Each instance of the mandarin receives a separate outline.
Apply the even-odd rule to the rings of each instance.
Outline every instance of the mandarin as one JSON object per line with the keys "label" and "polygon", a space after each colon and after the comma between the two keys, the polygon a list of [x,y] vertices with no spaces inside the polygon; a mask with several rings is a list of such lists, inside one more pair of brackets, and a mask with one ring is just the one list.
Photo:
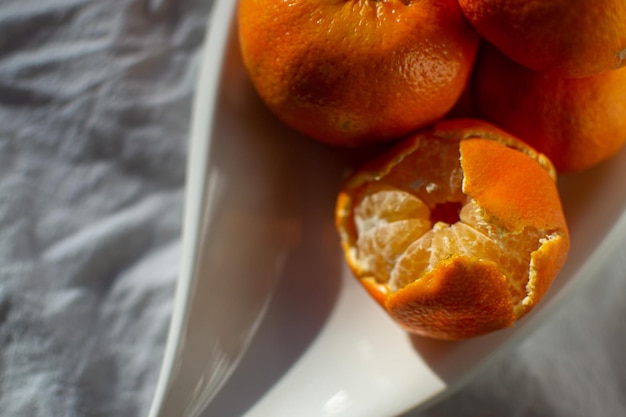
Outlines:
{"label": "mandarin", "polygon": [[491,45],[485,44],[479,53],[472,82],[472,96],[477,114],[519,138],[549,157],[558,171],[583,171],[596,165],[614,155],[626,143],[626,68],[606,72],[592,77],[569,79],[549,74],[535,72],[511,60]]}
{"label": "mandarin", "polygon": [[347,262],[354,274],[368,291],[401,326],[410,332],[438,339],[452,340],[469,338],[510,326],[532,309],[545,293],[565,261],[569,247],[569,235],[555,181],[555,171],[548,159],[517,139],[485,122],[472,119],[446,120],[403,139],[386,153],[356,170],[346,181],[339,194],[336,207],[336,225]]}
{"label": "mandarin", "polygon": [[390,141],[442,118],[454,105],[468,81],[478,44],[478,36],[465,19],[456,0],[240,0],[238,14],[239,39],[244,63],[251,80],[261,98],[282,121],[308,136],[329,144],[352,146]]}
{"label": "mandarin", "polygon": [[615,69],[626,65],[626,2],[622,0],[549,0],[458,0],[467,19],[482,36],[513,60],[529,68],[565,77],[584,77]]}

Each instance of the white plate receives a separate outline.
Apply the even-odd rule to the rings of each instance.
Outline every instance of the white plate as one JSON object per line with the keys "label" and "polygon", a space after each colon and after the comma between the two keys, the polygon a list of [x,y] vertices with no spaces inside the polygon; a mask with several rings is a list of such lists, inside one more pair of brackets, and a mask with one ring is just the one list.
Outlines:
{"label": "white plate", "polygon": [[[237,264],[249,273],[239,275],[242,300],[227,300],[220,304],[220,317],[207,317],[207,321],[234,323],[251,304],[263,321],[230,329],[244,340],[236,347],[249,349],[224,386],[229,372],[223,372],[203,416],[291,417],[296,416],[385,417],[428,406],[468,380],[493,359],[503,354],[547,319],[557,304],[581,282],[593,276],[618,238],[626,233],[626,198],[626,148],[610,161],[584,174],[562,175],[559,184],[573,242],[567,263],[539,307],[512,328],[467,341],[448,343],[408,336],[396,326],[368,296],[345,267],[333,221],[335,199],[341,180],[350,168],[367,156],[318,144],[282,126],[256,97],[242,65],[236,33],[236,1],[217,1],[211,21],[220,28],[213,28],[205,54],[203,74],[196,104],[195,142],[206,142],[206,171],[212,171],[202,197],[227,209],[209,209],[201,229],[230,217],[237,226],[230,231],[227,226],[206,237],[206,242],[225,242],[220,259]],[[205,385],[220,369],[206,363],[197,363],[195,372],[203,376]],[[214,274],[199,278],[204,284],[224,280],[224,275]],[[205,196],[216,192],[215,178],[219,178],[219,196]],[[192,331],[203,333],[201,321]],[[198,106],[211,114],[198,115]],[[240,358],[234,356],[229,364],[234,366]]]}

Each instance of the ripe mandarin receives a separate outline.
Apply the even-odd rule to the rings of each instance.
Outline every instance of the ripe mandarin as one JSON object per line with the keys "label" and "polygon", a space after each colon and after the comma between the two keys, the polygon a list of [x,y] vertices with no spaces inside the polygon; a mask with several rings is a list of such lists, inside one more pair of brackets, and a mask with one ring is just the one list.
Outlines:
{"label": "ripe mandarin", "polygon": [[487,123],[472,119],[455,119],[441,122],[404,139],[384,154],[358,169],[345,183],[337,199],[336,224],[348,265],[364,287],[402,327],[413,333],[439,339],[466,339],[510,326],[532,309],[542,297],[565,261],[569,246],[569,236],[555,181],[555,171],[547,159],[522,142]]}
{"label": "ripe mandarin", "polygon": [[550,74],[538,73],[514,62],[492,46],[486,44],[479,53],[472,82],[472,96],[477,114],[524,141],[547,156],[559,171],[583,171],[607,159],[617,152],[626,143],[626,67],[586,78],[568,79]]}
{"label": "ripe mandarin", "polygon": [[549,0],[459,0],[460,6],[469,21],[482,36],[513,60],[531,69],[566,77],[584,77],[615,69],[626,65],[626,2],[622,0]]}
{"label": "ripe mandarin", "polygon": [[244,63],[252,82],[260,96],[274,113],[287,124],[313,138],[330,144],[354,146],[394,139],[440,119],[452,108],[466,85],[474,60],[479,37],[465,19],[456,0],[241,0],[239,6],[239,36]]}

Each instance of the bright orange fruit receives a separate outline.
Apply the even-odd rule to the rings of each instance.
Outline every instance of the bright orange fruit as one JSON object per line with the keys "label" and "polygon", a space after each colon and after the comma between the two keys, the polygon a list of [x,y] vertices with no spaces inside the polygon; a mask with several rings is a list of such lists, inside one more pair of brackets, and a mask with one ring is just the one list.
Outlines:
{"label": "bright orange fruit", "polygon": [[626,143],[626,67],[586,78],[572,79],[536,72],[514,62],[491,45],[485,45],[478,56],[472,83],[472,96],[477,114],[519,138],[547,156],[559,171],[581,171],[592,167],[614,155]]}
{"label": "bright orange fruit", "polygon": [[395,139],[441,118],[453,107],[467,83],[477,50],[478,36],[465,19],[456,0],[241,0],[239,6],[239,36],[243,59],[250,77],[260,96],[274,113],[287,124],[311,137],[330,144],[353,146]]}
{"label": "bright orange fruit", "polygon": [[402,140],[388,152],[357,170],[346,182],[337,198],[336,223],[346,260],[355,275],[368,291],[398,323],[410,332],[438,339],[462,339],[476,336],[509,326],[530,311],[542,297],[565,261],[569,246],[569,236],[555,181],[555,172],[549,160],[522,142],[489,124],[471,118],[445,121]]}
{"label": "bright orange fruit", "polygon": [[553,0],[458,0],[466,17],[479,33],[514,61],[535,70],[565,77],[584,77],[615,69],[626,65],[626,2],[622,0],[599,0],[589,1]]}

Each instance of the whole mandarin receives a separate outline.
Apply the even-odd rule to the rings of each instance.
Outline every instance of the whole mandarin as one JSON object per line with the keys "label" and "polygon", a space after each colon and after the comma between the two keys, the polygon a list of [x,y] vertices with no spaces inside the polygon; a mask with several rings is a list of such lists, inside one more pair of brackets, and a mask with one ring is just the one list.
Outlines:
{"label": "whole mandarin", "polygon": [[511,59],[531,69],[569,78],[585,77],[626,66],[626,3],[622,0],[549,0],[458,0],[466,17],[479,33]]}
{"label": "whole mandarin", "polygon": [[477,50],[478,36],[465,19],[456,0],[241,0],[239,6],[239,37],[243,59],[251,80],[260,96],[279,118],[296,130],[325,143],[347,146],[355,146],[392,140],[440,119],[453,107],[467,83]]}
{"label": "whole mandarin", "polygon": [[523,140],[539,151],[547,155],[559,171],[581,171],[591,168],[615,154],[626,143],[626,67],[585,78],[571,79],[533,71],[511,60],[492,46],[486,44],[479,53],[472,82],[472,96],[477,114]]}

